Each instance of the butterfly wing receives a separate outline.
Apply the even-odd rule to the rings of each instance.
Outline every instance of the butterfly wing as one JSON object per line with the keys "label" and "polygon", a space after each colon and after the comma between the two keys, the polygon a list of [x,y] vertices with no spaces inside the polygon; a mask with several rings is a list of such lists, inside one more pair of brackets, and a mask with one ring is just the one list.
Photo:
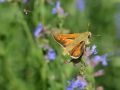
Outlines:
{"label": "butterfly wing", "polygon": [[74,40],[78,35],[79,34],[63,34],[57,33],[53,33],[53,36],[56,41],[65,48],[67,46],[73,42]]}
{"label": "butterfly wing", "polygon": [[75,59],[76,59],[82,56],[84,52],[85,48],[85,43],[86,42],[82,41],[76,45],[71,51],[69,51],[70,56]]}

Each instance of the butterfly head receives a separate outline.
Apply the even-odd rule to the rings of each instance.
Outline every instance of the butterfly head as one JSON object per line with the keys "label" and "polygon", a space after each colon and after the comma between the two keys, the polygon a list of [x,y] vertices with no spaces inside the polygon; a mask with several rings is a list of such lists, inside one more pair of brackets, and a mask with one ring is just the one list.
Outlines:
{"label": "butterfly head", "polygon": [[92,35],[91,32],[87,32],[88,39],[90,39]]}
{"label": "butterfly head", "polygon": [[85,41],[86,45],[90,44],[89,39],[90,39],[92,34],[90,33],[92,32],[85,32],[85,37],[86,35]]}

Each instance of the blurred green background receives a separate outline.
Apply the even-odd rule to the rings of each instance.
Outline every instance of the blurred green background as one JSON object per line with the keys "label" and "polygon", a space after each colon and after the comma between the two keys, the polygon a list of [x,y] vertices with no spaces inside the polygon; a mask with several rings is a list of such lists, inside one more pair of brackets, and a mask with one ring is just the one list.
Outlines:
{"label": "blurred green background", "polygon": [[[57,16],[52,14],[52,10],[55,6],[56,0],[4,0],[0,0],[0,90],[65,90],[66,86],[68,85],[68,81],[72,79],[75,75],[79,73],[77,69],[71,64],[64,64],[65,56],[62,55],[62,48],[55,42],[49,33],[45,39],[51,48],[52,47],[55,50],[57,55],[55,60],[51,61],[46,59],[44,54],[42,48],[39,48],[37,44],[35,39],[34,34],[35,29],[40,22],[46,27],[51,28],[57,27],[60,21]],[[77,0],[61,0],[61,6],[68,15],[63,19],[62,27],[68,30],[73,33],[83,32],[87,31],[88,23],[90,23],[89,31],[92,32],[91,47],[94,43],[97,47],[98,54],[101,55],[108,53],[113,53],[109,58],[108,56],[109,61],[109,65],[106,67],[99,66],[98,68],[105,68],[105,76],[95,78],[96,82],[95,81],[96,86],[103,86],[105,90],[120,90],[120,52],[120,0],[79,0],[82,8],[77,8]],[[25,8],[29,11],[24,12]],[[43,42],[38,43],[42,44]]]}

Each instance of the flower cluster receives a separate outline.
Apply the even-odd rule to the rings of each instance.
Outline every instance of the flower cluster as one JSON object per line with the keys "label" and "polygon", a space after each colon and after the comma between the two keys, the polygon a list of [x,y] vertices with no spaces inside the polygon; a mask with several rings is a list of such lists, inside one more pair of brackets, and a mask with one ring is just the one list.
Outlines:
{"label": "flower cluster", "polygon": [[[93,67],[94,70],[96,66],[100,63],[102,63],[103,66],[107,66],[108,65],[108,61],[107,56],[108,58],[109,54],[99,55],[97,53],[96,47],[97,46],[93,45],[91,51],[89,47],[85,49],[88,49],[86,50],[87,56],[88,58],[86,59],[90,59],[86,61],[89,62],[90,66]],[[99,70],[95,72],[93,76],[96,77],[102,76],[106,73],[105,72],[103,69],[99,69]],[[89,56],[92,55],[93,54],[95,55],[90,58]],[[102,88],[103,88],[103,87],[102,86]]]}
{"label": "flower cluster", "polygon": [[95,66],[100,62],[101,62],[103,66],[107,66],[108,64],[108,59],[107,61],[108,54],[104,54],[104,55],[99,56],[101,55],[97,55],[92,58],[92,62],[93,62]]}
{"label": "flower cluster", "polygon": [[86,49],[85,56],[89,57],[89,56],[93,54],[96,55],[97,54],[96,45],[93,45],[92,48],[88,47]]}
{"label": "flower cluster", "polygon": [[[95,66],[99,64],[99,62],[101,62],[103,66],[107,66],[108,64],[108,59],[107,61],[108,54],[100,55],[102,56],[98,55],[97,54],[96,45],[93,45],[92,48],[88,47],[86,49],[83,58],[84,56],[85,62],[85,63],[90,65],[94,70]],[[81,79],[76,78],[78,79],[76,80],[71,80],[69,86],[65,89],[68,90],[75,90],[73,89],[78,90],[84,90],[85,88],[88,84],[87,80],[86,80],[81,76],[80,75]],[[93,77],[96,77],[101,76],[105,74],[105,71],[102,69],[99,70],[94,73],[93,72]]]}
{"label": "flower cluster", "polygon": [[63,17],[67,15],[64,11],[62,7],[60,5],[60,0],[57,0],[56,5],[52,10],[52,14],[57,14],[59,16],[63,16]]}
{"label": "flower cluster", "polygon": [[84,90],[85,86],[86,88],[87,83],[85,79],[83,77],[79,76],[78,76],[76,80],[75,79],[71,80],[69,86],[65,89],[68,90],[74,90],[75,89],[80,90]]}
{"label": "flower cluster", "polygon": [[[93,45],[91,50],[89,46],[88,48],[87,46],[85,54],[85,58],[89,59],[91,60],[89,60],[92,66],[94,67],[100,63],[101,62],[103,66],[107,66],[108,64],[108,59],[107,61],[108,54],[100,55],[102,56],[98,55],[97,54],[96,46],[94,45]],[[95,56],[91,58],[88,57],[92,55],[93,53]]]}

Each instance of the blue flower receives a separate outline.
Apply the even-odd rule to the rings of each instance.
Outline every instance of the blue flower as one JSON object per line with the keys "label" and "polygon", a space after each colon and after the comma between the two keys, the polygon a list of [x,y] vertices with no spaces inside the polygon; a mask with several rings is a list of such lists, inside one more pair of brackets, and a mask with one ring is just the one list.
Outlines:
{"label": "blue flower", "polygon": [[60,0],[57,0],[56,5],[52,10],[52,14],[56,14],[65,16],[64,10],[61,8],[60,4]]}
{"label": "blue flower", "polygon": [[97,55],[93,58],[93,60],[96,64],[97,63],[101,62],[103,66],[107,66],[108,64],[108,59],[107,61],[108,54],[106,54],[101,56]]}
{"label": "blue flower", "polygon": [[47,56],[49,60],[55,60],[56,58],[56,54],[54,50],[55,49],[50,48],[49,50],[48,48]]}
{"label": "blue flower", "polygon": [[73,88],[69,87],[67,87],[66,90],[75,90]]}
{"label": "blue flower", "polygon": [[103,66],[107,66],[108,65],[107,56],[109,55],[106,54],[104,55],[102,55],[101,58],[102,59],[101,62]]}
{"label": "blue flower", "polygon": [[74,90],[73,85],[74,87],[74,80],[71,80],[69,86],[65,89],[68,90]]}
{"label": "blue flower", "polygon": [[[87,84],[87,83],[81,76],[80,80],[79,78],[76,80],[72,80],[70,81],[70,85],[65,89],[67,90],[74,90],[75,89],[84,90]],[[81,80],[81,78],[82,78],[82,79]]]}
{"label": "blue flower", "polygon": [[5,2],[5,0],[0,0],[0,4],[1,3]]}
{"label": "blue flower", "polygon": [[77,0],[77,7],[82,13],[84,11],[85,7],[85,5],[84,0]]}
{"label": "blue flower", "polygon": [[36,38],[39,38],[39,36],[44,27],[42,23],[39,23],[39,24],[35,30],[34,35]]}
{"label": "blue flower", "polygon": [[93,61],[97,63],[100,62],[101,58],[101,56],[97,55],[95,56],[94,56],[93,60],[95,60]]}
{"label": "blue flower", "polygon": [[93,54],[97,54],[96,45],[93,45],[91,50]]}
{"label": "blue flower", "polygon": [[56,14],[57,13],[56,8],[53,8],[52,10],[52,14]]}
{"label": "blue flower", "polygon": [[87,57],[93,54],[97,54],[96,45],[93,45],[92,48],[88,47],[86,47],[86,51],[85,54]]}
{"label": "blue flower", "polygon": [[29,0],[23,0],[24,5],[25,4],[28,3]]}

